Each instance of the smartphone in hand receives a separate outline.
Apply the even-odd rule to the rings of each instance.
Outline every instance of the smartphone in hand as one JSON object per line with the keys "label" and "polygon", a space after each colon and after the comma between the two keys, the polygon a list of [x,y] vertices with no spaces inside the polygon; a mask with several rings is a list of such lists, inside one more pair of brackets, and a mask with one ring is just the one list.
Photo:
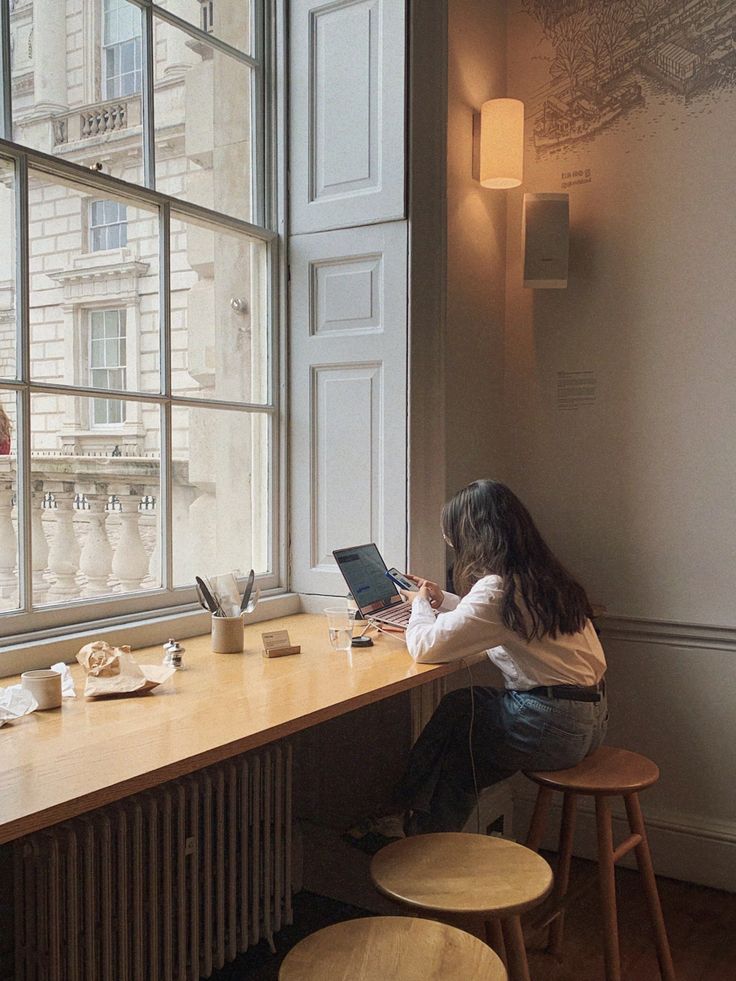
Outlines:
{"label": "smartphone in hand", "polygon": [[416,584],[410,580],[396,568],[392,567],[384,574],[401,589],[407,591],[417,591],[418,588]]}

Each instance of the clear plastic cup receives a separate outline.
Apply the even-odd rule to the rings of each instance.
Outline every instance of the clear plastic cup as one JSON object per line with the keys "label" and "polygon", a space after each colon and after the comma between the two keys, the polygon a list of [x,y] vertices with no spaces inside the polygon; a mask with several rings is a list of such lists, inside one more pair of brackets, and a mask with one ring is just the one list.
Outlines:
{"label": "clear plastic cup", "polygon": [[330,643],[333,649],[337,651],[347,651],[351,650],[355,612],[344,606],[342,607],[328,608],[324,610],[328,623],[328,631]]}

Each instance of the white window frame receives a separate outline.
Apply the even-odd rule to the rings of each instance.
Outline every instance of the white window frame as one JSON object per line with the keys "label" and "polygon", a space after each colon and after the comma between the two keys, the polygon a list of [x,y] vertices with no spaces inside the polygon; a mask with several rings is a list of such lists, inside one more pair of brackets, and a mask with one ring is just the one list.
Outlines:
{"label": "white window frame", "polygon": [[201,18],[200,25],[203,31],[209,34],[214,31],[214,0],[199,0],[201,11]]}
{"label": "white window frame", "polygon": [[[90,253],[127,247],[127,228],[128,224],[127,213],[127,206],[120,202],[103,198],[90,201],[88,211],[88,249]],[[104,212],[106,206],[114,204],[118,209],[118,219],[112,222],[106,221],[98,222],[94,221],[96,206],[101,205]],[[111,228],[124,229],[124,233],[118,236],[125,239],[113,245],[109,245],[109,232]],[[95,234],[96,230],[104,230],[105,245],[99,248],[95,248]]]}
{"label": "white window frame", "polygon": [[[114,390],[115,386],[95,384],[95,371],[123,370],[123,383],[119,388],[126,388],[127,370],[127,311],[125,307],[102,307],[88,312],[87,332],[89,385],[93,388],[106,388]],[[116,313],[117,341],[122,340],[126,352],[119,365],[93,366],[93,359],[95,344],[94,331],[96,327],[95,321],[101,318],[105,321],[102,325],[106,331],[108,314]],[[99,400],[93,399],[90,404],[90,412],[89,429],[95,431],[121,430],[126,420],[126,402],[122,400]],[[121,418],[115,421],[98,422],[95,418],[95,411],[99,403],[109,410],[118,406]],[[107,361],[108,337],[99,338],[105,351],[105,361]]]}
{"label": "white window frame", "polygon": [[[138,94],[142,91],[144,69],[142,48],[143,38],[143,31],[131,37],[111,42],[106,41],[107,25],[107,14],[106,7],[108,0],[101,0],[102,8],[101,24],[102,36],[101,43],[102,51],[101,66],[103,82],[103,97],[106,101],[121,98],[127,98]],[[132,73],[108,73],[108,53],[112,51],[114,59],[119,59],[123,46],[133,44],[134,58],[134,69]],[[130,91],[122,91],[120,82],[128,74],[133,74],[134,86]],[[110,0],[119,7],[130,6],[125,0]]]}
{"label": "white window frame", "polygon": [[[24,652],[45,651],[51,638],[69,648],[81,631],[95,630],[101,637],[123,624],[144,643],[172,630],[172,620],[183,623],[182,637],[201,631],[203,621],[193,586],[173,586],[171,492],[171,412],[174,405],[203,406],[238,412],[265,414],[271,420],[270,444],[271,532],[269,573],[258,578],[264,595],[263,616],[294,612],[294,600],[286,594],[285,397],[285,360],[283,338],[286,262],[281,245],[284,231],[285,151],[284,0],[254,2],[251,53],[241,51],[149,0],[129,0],[142,10],[144,185],[132,185],[84,166],[13,143],[9,8],[0,4],[0,67],[3,83],[0,104],[0,156],[14,163],[17,229],[16,286],[17,326],[16,378],[0,378],[1,390],[19,395],[17,497],[20,610],[0,614],[0,643],[12,648],[14,656],[0,654],[0,676],[17,669]],[[161,519],[167,529],[161,560],[163,587],[130,594],[114,594],[32,609],[31,488],[31,394],[107,396],[111,393],[80,384],[47,384],[30,378],[29,169],[53,179],[80,184],[85,189],[159,211],[161,296],[160,324],[162,389],[159,394],[115,392],[122,400],[159,405],[162,420]],[[267,401],[254,405],[172,396],[170,361],[170,227],[172,218],[203,223],[262,241],[267,249],[267,284],[264,298],[270,326],[269,390]],[[154,50],[154,18],[165,20],[197,40],[243,62],[253,70],[252,101],[254,127],[253,152],[253,223],[155,191]]]}

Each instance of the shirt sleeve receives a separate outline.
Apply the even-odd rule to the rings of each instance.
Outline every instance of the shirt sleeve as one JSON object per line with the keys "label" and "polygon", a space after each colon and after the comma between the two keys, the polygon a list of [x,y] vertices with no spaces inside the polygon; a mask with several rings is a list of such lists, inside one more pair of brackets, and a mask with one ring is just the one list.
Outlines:
{"label": "shirt sleeve", "polygon": [[445,612],[453,610],[457,607],[460,601],[460,597],[452,593],[443,590],[443,601],[439,608],[439,612]]}
{"label": "shirt sleeve", "polygon": [[497,603],[494,596],[476,584],[468,595],[458,600],[455,608],[439,614],[436,618],[428,601],[422,598],[416,599],[413,604],[411,617],[406,632],[406,644],[410,654],[419,663],[439,663],[448,662],[481,652],[501,644],[507,632],[500,618]]}

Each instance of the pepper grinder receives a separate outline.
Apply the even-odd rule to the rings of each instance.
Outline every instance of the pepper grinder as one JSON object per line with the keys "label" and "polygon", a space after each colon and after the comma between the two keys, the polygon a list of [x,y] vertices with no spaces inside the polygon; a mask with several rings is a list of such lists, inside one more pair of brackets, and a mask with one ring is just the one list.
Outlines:
{"label": "pepper grinder", "polygon": [[163,664],[167,666],[172,666],[176,669],[182,668],[183,664],[183,656],[184,648],[173,638],[169,638],[167,642],[163,645],[164,655]]}

